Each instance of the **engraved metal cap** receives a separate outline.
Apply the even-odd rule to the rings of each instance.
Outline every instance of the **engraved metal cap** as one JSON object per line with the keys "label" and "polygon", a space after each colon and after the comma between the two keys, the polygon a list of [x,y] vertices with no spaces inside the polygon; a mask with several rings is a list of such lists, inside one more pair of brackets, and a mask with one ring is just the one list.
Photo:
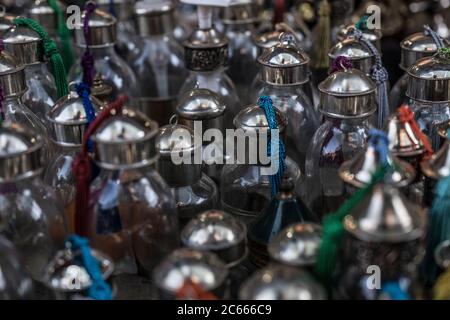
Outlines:
{"label": "engraved metal cap", "polygon": [[[27,16],[32,19],[38,22],[46,31],[52,37],[56,36],[56,34],[58,23],[56,14],[50,5],[49,5],[47,0],[34,0],[30,7],[28,8],[27,12]],[[65,9],[62,4],[58,1],[58,5],[65,13]]]}
{"label": "engraved metal cap", "polygon": [[409,122],[403,122],[398,119],[397,115],[390,116],[386,125],[386,130],[389,141],[389,149],[392,154],[396,156],[403,157],[408,157],[420,155],[425,153],[426,151],[421,139],[415,133],[412,129]]}
{"label": "engraved metal cap", "polygon": [[249,1],[225,7],[221,11],[222,16],[221,19],[224,24],[248,24],[255,23],[258,17],[257,7],[255,1],[251,0],[247,0]]}
{"label": "engraved metal cap", "polygon": [[39,35],[34,31],[26,27],[22,26],[12,26],[3,36],[3,41],[5,49],[13,55],[20,65],[29,65],[36,64],[44,62],[44,50],[42,41]]}
{"label": "engraved metal cap", "polygon": [[4,34],[10,29],[13,24],[12,25],[12,20],[16,17],[12,15],[7,13],[1,13],[0,11],[0,37],[3,38],[4,38]]}
{"label": "engraved metal cap", "polygon": [[377,110],[376,87],[375,83],[365,74],[361,71],[356,69],[343,69],[345,70],[335,72],[328,76],[324,81],[319,84],[320,98],[319,111],[331,117],[340,118],[353,118],[368,117]]}
{"label": "engraved metal cap", "polygon": [[0,128],[0,182],[8,182],[30,177],[40,174],[44,166],[43,159],[44,154],[43,147],[43,138],[30,130],[16,123],[14,123],[8,126],[4,125]]}
{"label": "engraved metal cap", "polygon": [[14,96],[18,95],[22,95],[27,89],[25,77],[24,66],[20,65],[18,61],[9,53],[4,50],[0,52],[0,84],[3,90],[4,97]]}
{"label": "engraved metal cap", "polygon": [[[83,135],[88,123],[87,117],[83,103],[83,99],[79,97],[77,93],[72,91],[67,95],[60,98],[46,115],[47,120],[50,125],[50,136],[54,143],[62,146],[71,147],[81,146],[83,142]],[[95,110],[96,115],[101,108],[102,103],[93,97],[90,97],[91,103]]]}
{"label": "engraved metal cap", "polygon": [[434,55],[437,51],[437,46],[433,39],[429,36],[424,34],[425,33],[420,32],[411,35],[407,37],[400,43],[401,51],[401,58],[400,67],[405,71],[417,61],[425,57]]}
{"label": "engraved metal cap", "polygon": [[[196,165],[195,158],[195,152],[201,154],[201,143],[196,146],[194,142],[194,135],[191,129],[183,125],[180,125],[173,121],[174,117],[170,120],[174,123],[161,127],[155,142],[156,146],[156,150],[160,156],[157,165],[158,171],[170,187],[181,187],[195,184],[202,177],[202,166],[201,162]],[[182,163],[176,164],[173,160],[174,155],[180,159],[190,159],[190,163]]]}
{"label": "engraved metal cap", "polygon": [[[86,290],[92,285],[92,279],[83,265],[83,262],[80,250],[74,251],[70,249],[65,249],[57,252],[55,256],[45,268],[43,281],[49,288],[58,292],[74,293]],[[92,255],[99,263],[99,264],[103,279],[108,279],[114,271],[114,265],[110,258],[95,249],[90,249]]]}
{"label": "engraved metal cap", "polygon": [[287,227],[281,232],[269,243],[268,250],[270,257],[274,260],[280,263],[297,267],[304,266],[310,266],[315,265],[317,253],[321,240],[322,227],[316,224],[310,223],[298,223]]}
{"label": "engraved metal cap", "polygon": [[155,147],[155,140],[158,134],[158,124],[148,118],[141,112],[125,107],[120,113],[105,120],[90,138],[94,141],[95,159],[98,166],[108,169],[128,169],[145,167],[156,162],[158,157]]}
{"label": "engraved metal cap", "polygon": [[326,293],[324,288],[306,271],[290,266],[274,264],[256,272],[248,279],[244,283],[240,289],[239,298],[243,300],[322,300],[326,299]]}
{"label": "engraved metal cap", "polygon": [[[89,28],[88,35],[90,39],[90,47],[96,47],[111,46],[115,44],[116,40],[116,27],[117,21],[115,17],[103,11],[97,9],[90,15],[89,22]],[[75,24],[75,44],[79,47],[85,47],[86,45],[84,33],[83,28],[83,22],[87,11],[83,11],[82,15],[81,24]]]}
{"label": "engraved metal cap", "polygon": [[134,9],[138,32],[141,37],[160,35],[173,31],[174,27],[174,7],[171,1],[167,0],[158,0],[153,2],[141,1],[137,2]]}
{"label": "engraved metal cap", "polygon": [[370,51],[368,47],[362,42],[353,37],[349,37],[339,42],[330,49],[329,53],[330,65],[333,60],[340,56],[344,56],[349,59],[353,63],[353,67],[364,72],[365,74],[370,75],[372,66],[375,64],[375,57]]}
{"label": "engraved metal cap", "polygon": [[261,79],[264,81],[273,85],[292,85],[306,83],[309,79],[308,64],[310,60],[308,56],[304,52],[299,49],[297,44],[293,35],[289,33],[281,33],[280,35],[278,44],[266,50],[256,59],[261,66]]}
{"label": "engraved metal cap", "polygon": [[362,241],[377,242],[401,242],[414,240],[422,237],[424,233],[425,221],[424,213],[420,207],[413,204],[402,194],[400,190],[392,186],[380,183],[375,185],[370,193],[365,196],[350,212],[344,219],[344,226],[347,231]]}
{"label": "engraved metal cap", "polygon": [[425,161],[421,162],[421,169],[424,175],[430,178],[437,180],[446,177],[450,175],[450,140],[447,139],[440,149],[429,159]]}
{"label": "engraved metal cap", "polygon": [[207,89],[202,89],[196,88],[187,93],[181,97],[180,101],[176,107],[177,113],[181,118],[192,120],[201,120],[215,118],[223,115],[226,110],[226,107],[219,95],[212,91]]}
{"label": "engraved metal cap", "polygon": [[203,251],[210,251],[216,254],[226,263],[228,268],[232,267],[238,264],[245,258],[247,253],[246,248],[246,240],[247,230],[245,224],[227,213],[217,210],[210,210],[200,214],[195,218],[189,222],[181,232],[181,239],[185,247]]}
{"label": "engraved metal cap", "polygon": [[191,282],[201,287],[205,290],[216,293],[224,284],[228,275],[228,270],[224,263],[213,253],[186,248],[182,248],[174,251],[163,260],[160,264],[156,266],[153,272],[153,280],[157,287],[163,292],[172,296],[176,294],[183,286],[187,282]]}
{"label": "engraved metal cap", "polygon": [[407,70],[409,75],[406,96],[414,100],[425,102],[432,102],[437,103],[450,101],[450,58],[443,53],[439,52],[432,56],[423,58],[419,60]]}
{"label": "engraved metal cap", "polygon": [[[242,109],[234,118],[233,123],[236,128],[240,128],[246,131],[256,131],[256,132],[269,130],[269,126],[264,110],[257,105],[251,105],[247,107]],[[288,121],[286,117],[278,108],[274,107],[276,115],[277,121],[279,127],[280,133],[284,132]]]}
{"label": "engraved metal cap", "polygon": [[[111,3],[111,0],[96,0],[97,7],[101,10],[105,12],[113,13],[116,18],[120,21],[123,21],[131,19],[133,15],[133,8],[135,0],[112,0],[112,4]],[[111,11],[111,5],[113,6]]]}
{"label": "engraved metal cap", "polygon": [[[374,29],[362,28],[361,30],[363,38],[370,41],[380,50],[380,41],[382,37],[382,33],[380,29]],[[347,38],[351,33],[351,31],[356,27],[352,24],[348,24],[350,25],[345,25],[340,28],[337,34],[337,37],[339,41],[341,41]]]}

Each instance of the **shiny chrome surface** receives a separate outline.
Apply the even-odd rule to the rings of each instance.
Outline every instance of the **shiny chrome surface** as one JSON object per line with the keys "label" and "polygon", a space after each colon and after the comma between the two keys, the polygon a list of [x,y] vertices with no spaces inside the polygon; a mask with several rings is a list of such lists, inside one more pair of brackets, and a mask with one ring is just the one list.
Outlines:
{"label": "shiny chrome surface", "polygon": [[246,24],[255,23],[258,17],[257,7],[253,0],[246,3],[238,4],[225,7],[221,11],[221,19],[224,24]]}
{"label": "shiny chrome surface", "polygon": [[424,175],[430,178],[437,180],[441,178],[446,177],[450,175],[450,142],[448,139],[439,150],[428,160],[421,163],[421,169]]}
{"label": "shiny chrome surface", "polygon": [[136,2],[134,11],[137,27],[140,36],[143,37],[165,34],[171,32],[174,28],[174,7],[171,1],[165,0],[158,0],[152,2],[142,1]]}
{"label": "shiny chrome surface", "polygon": [[181,118],[192,120],[201,120],[215,118],[223,115],[226,110],[226,107],[221,98],[218,94],[210,90],[197,88],[197,89],[192,90],[180,98],[180,101],[176,107],[177,113]]}
{"label": "shiny chrome surface", "polygon": [[226,263],[229,268],[234,266],[241,262],[246,256],[246,240],[247,230],[246,225],[229,214],[218,210],[210,210],[200,214],[194,219],[189,222],[181,232],[181,240],[185,246],[194,249],[204,251],[210,251],[216,254]]}
{"label": "shiny chrome surface", "polygon": [[421,140],[414,132],[408,122],[401,122],[396,115],[389,117],[386,127],[386,130],[389,141],[389,148],[392,154],[398,156],[406,157],[418,155],[423,154],[425,150],[424,146]]}
{"label": "shiny chrome surface", "polygon": [[339,56],[344,56],[348,58],[352,63],[354,68],[362,71],[368,75],[371,73],[371,68],[375,63],[375,59],[373,54],[369,50],[365,44],[359,41],[353,37],[349,37],[339,42],[334,46],[330,49],[329,54],[330,64],[331,66],[331,61],[335,59]]}
{"label": "shiny chrome surface", "polygon": [[321,240],[322,227],[316,224],[310,223],[299,223],[287,227],[274,238],[268,245],[268,251],[271,258],[280,263],[293,266],[310,266],[314,265]]}
{"label": "shiny chrome surface", "polygon": [[[133,11],[134,5],[135,0],[113,0],[113,3],[115,16],[119,21],[123,21],[131,19],[133,15]],[[109,12],[110,8],[110,4],[111,0],[95,0],[97,7],[101,10],[105,12]]]}
{"label": "shiny chrome surface", "polygon": [[[28,8],[27,12],[27,16],[38,22],[47,32],[47,33],[53,37],[56,36],[57,26],[57,18],[55,13],[46,0],[34,0],[30,7]],[[65,12],[65,8],[60,1],[57,1],[60,8]]]}
{"label": "shiny chrome surface", "polygon": [[99,128],[94,133],[91,138],[94,142],[95,150],[95,161],[101,167],[108,169],[123,169],[138,168],[150,165],[156,162],[158,157],[155,147],[155,139],[158,133],[158,124],[144,116],[141,112],[125,107],[120,113],[105,120]]}
{"label": "shiny chrome surface", "polygon": [[[257,132],[269,130],[268,122],[264,110],[259,107],[259,105],[251,105],[242,109],[236,116],[233,121],[235,127],[243,129],[247,131],[253,131]],[[279,109],[275,107],[276,116],[280,133],[284,132],[285,129],[288,123],[288,119],[286,117]]]}
{"label": "shiny chrome surface", "polygon": [[376,86],[372,80],[365,74],[361,71],[356,69],[347,69],[347,70],[335,72],[327,77],[324,81],[319,84],[320,98],[319,111],[332,117],[341,118],[349,118],[366,117],[377,111]]}
{"label": "shiny chrome surface", "polygon": [[[370,41],[380,50],[381,48],[380,41],[382,37],[382,33],[380,29],[363,29],[362,32],[364,39],[366,39]],[[355,26],[352,24],[348,25],[346,25],[341,27],[338,32],[337,35],[339,41],[341,41],[347,38],[350,32]]]}
{"label": "shiny chrome surface", "polygon": [[326,299],[326,293],[323,287],[310,275],[305,271],[291,266],[279,265],[269,265],[269,266],[254,273],[250,278],[245,281],[240,290],[239,294],[239,298],[243,300],[322,300]]}
{"label": "shiny chrome surface", "polygon": [[4,50],[0,54],[0,84],[3,90],[4,97],[23,95],[27,88],[25,77],[24,66],[20,66],[19,63],[11,54]]}
{"label": "shiny chrome surface", "polygon": [[[117,22],[116,18],[109,14],[103,11],[96,9],[94,13],[90,16],[89,25],[89,30],[88,34],[91,43],[90,47],[98,47],[111,46],[115,44],[116,40],[116,28]],[[86,13],[84,11],[82,14],[81,24],[76,24],[74,33],[75,35],[75,44],[80,47],[85,47],[86,45],[83,29],[83,24],[84,18]]]}
{"label": "shiny chrome surface", "polygon": [[422,209],[408,201],[397,188],[383,184],[378,184],[373,187],[372,192],[366,195],[350,212],[344,219],[344,226],[346,230],[362,241],[377,242],[400,242],[409,241],[421,238],[424,234],[425,223],[426,217]]}
{"label": "shiny chrome surface", "polygon": [[210,29],[196,29],[192,34],[188,40],[184,42],[183,46],[190,48],[196,49],[200,49],[219,48],[224,47],[228,45],[228,41],[225,36],[216,30],[212,28]]}
{"label": "shiny chrome surface", "polygon": [[40,174],[44,166],[44,161],[43,138],[36,135],[28,129],[18,124],[15,123],[8,126],[4,125],[0,129],[0,183],[15,181]]}
{"label": "shiny chrome surface", "polygon": [[20,65],[27,65],[36,64],[40,63],[44,61],[44,51],[42,41],[38,34],[34,31],[31,30],[26,27],[18,26],[14,26],[7,31],[6,31],[3,37],[3,41],[5,49],[13,55]]}
{"label": "shiny chrome surface", "polygon": [[424,34],[421,32],[410,35],[411,36],[406,37],[400,44],[401,50],[401,58],[400,67],[405,71],[417,61],[421,59],[432,55],[437,52],[437,48],[436,44],[431,37]]}

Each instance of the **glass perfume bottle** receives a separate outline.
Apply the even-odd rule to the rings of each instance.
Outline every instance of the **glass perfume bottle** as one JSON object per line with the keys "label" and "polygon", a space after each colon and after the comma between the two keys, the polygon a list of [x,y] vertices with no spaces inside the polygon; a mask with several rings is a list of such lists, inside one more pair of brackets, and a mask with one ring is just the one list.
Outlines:
{"label": "glass perfume bottle", "polygon": [[40,176],[44,167],[43,148],[43,138],[28,129],[18,124],[14,124],[0,128],[1,144],[1,160],[11,165],[1,166],[0,183],[2,210],[7,216],[8,225],[0,232],[13,243],[23,258],[25,267],[33,280],[41,281],[43,269],[55,252],[56,248],[61,245],[66,235],[66,225],[62,207],[56,195],[51,188],[43,183]]}
{"label": "glass perfume bottle", "polygon": [[[100,77],[105,84],[113,89],[109,97],[109,101],[113,101],[121,94],[127,94],[130,98],[130,104],[136,105],[135,98],[139,96],[139,84],[134,73],[122,58],[116,52],[114,46],[116,42],[116,19],[110,15],[98,9],[97,9],[89,16],[87,38],[86,40],[83,30],[83,24],[79,25],[75,25],[75,44],[79,51],[79,57],[83,56],[82,52],[88,48],[93,59],[93,63],[95,71],[95,77]],[[81,81],[82,73],[82,66],[80,60],[72,66],[68,78],[71,81]],[[82,11],[82,23],[86,17],[86,11]]]}
{"label": "glass perfume bottle", "polygon": [[[193,132],[187,127],[176,123],[159,128],[159,135],[156,140],[156,149],[160,156],[157,165],[158,171],[167,183],[175,199],[177,205],[180,228],[184,226],[200,212],[210,209],[217,208],[218,202],[218,192],[217,187],[212,179],[202,172],[201,151],[201,143],[196,143]],[[174,163],[174,158],[184,162],[178,163]]]}
{"label": "glass perfume bottle", "polygon": [[130,66],[135,70],[138,81],[141,85],[139,97],[139,108],[148,116],[159,123],[161,126],[169,123],[169,119],[174,112],[179,92],[187,76],[187,71],[185,68],[182,48],[172,36],[174,25],[174,9],[172,3],[166,0],[161,0],[153,3],[139,2],[136,4],[135,11],[139,34],[142,39],[142,44],[137,53],[136,57],[130,62]]}
{"label": "glass perfume bottle", "polygon": [[321,218],[337,209],[347,197],[344,182],[340,179],[338,171],[343,162],[352,158],[365,147],[369,129],[368,118],[377,110],[376,95],[376,85],[363,72],[356,69],[344,69],[331,73],[319,86],[321,93],[321,102],[319,109],[325,119],[314,135],[307,152],[305,168],[306,178],[307,200],[310,209]]}

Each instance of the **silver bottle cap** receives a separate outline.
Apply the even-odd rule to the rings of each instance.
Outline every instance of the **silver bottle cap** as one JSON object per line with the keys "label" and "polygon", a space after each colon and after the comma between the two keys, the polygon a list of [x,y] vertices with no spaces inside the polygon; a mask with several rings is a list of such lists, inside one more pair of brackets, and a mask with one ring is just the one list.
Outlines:
{"label": "silver bottle cap", "polygon": [[[113,8],[115,16],[119,21],[125,21],[131,19],[133,15],[133,7],[135,0],[113,0]],[[111,4],[111,0],[96,0],[97,7],[101,10],[105,12],[110,12]]]}
{"label": "silver bottle cap", "polygon": [[27,89],[25,77],[24,66],[20,65],[18,61],[9,53],[4,50],[0,54],[0,84],[3,90],[4,97],[15,96],[22,95]]}
{"label": "silver bottle cap", "polygon": [[[233,121],[235,127],[243,129],[246,131],[251,131],[258,132],[265,131],[269,130],[269,126],[264,110],[257,105],[251,105],[247,107],[242,109],[235,117]],[[286,117],[278,108],[274,107],[276,115],[278,126],[281,134],[285,129],[288,123]]]}
{"label": "silver bottle cap", "polygon": [[226,263],[228,268],[232,267],[240,263],[246,256],[246,240],[247,230],[245,224],[225,212],[217,210],[210,210],[200,214],[194,219],[189,222],[181,232],[181,240],[186,247],[202,251],[210,251],[215,253]]}
{"label": "silver bottle cap", "polygon": [[[180,125],[175,123],[164,126],[159,129],[159,133],[155,141],[156,149],[160,156],[157,165],[158,171],[170,187],[174,188],[192,185],[202,178],[202,165],[200,161],[199,165],[195,163],[195,153],[201,154],[201,143],[196,146],[192,130],[184,125]],[[173,158],[175,156],[182,161],[189,159],[190,163],[174,163]]]}
{"label": "silver bottle cap", "polygon": [[[90,39],[90,47],[98,47],[111,46],[115,44],[116,40],[116,30],[117,20],[112,15],[98,9],[97,9],[90,15],[89,24],[89,28],[88,35]],[[85,47],[86,45],[84,33],[83,28],[83,22],[87,11],[83,11],[82,15],[81,24],[75,24],[75,44],[79,47]]]}
{"label": "silver bottle cap", "polygon": [[[38,22],[45,30],[52,37],[56,36],[58,23],[56,14],[50,5],[49,5],[47,0],[34,0],[30,7],[28,8],[27,12],[27,16],[32,19]],[[65,9],[62,4],[58,1],[57,3],[64,13]]]}
{"label": "silver bottle cap", "polygon": [[440,149],[429,159],[425,161],[421,162],[421,169],[424,175],[428,177],[437,180],[446,177],[450,175],[450,141],[447,139]]}
{"label": "silver bottle cap", "polygon": [[[371,29],[363,28],[361,31],[364,39],[371,41],[377,48],[377,49],[381,49],[380,46],[380,41],[382,37],[382,33],[380,29]],[[351,31],[355,28],[354,24],[348,24],[350,25],[345,25],[340,28],[337,34],[338,40],[341,41],[345,39],[349,36]]]}
{"label": "silver bottle cap", "polygon": [[101,167],[114,170],[119,169],[128,169],[139,168],[151,165],[157,161],[158,155],[155,148],[155,140],[158,133],[158,124],[148,118],[141,112],[125,107],[124,107],[120,113],[105,120],[90,138],[94,141],[95,159],[96,163]]}
{"label": "silver bottle cap", "polygon": [[409,76],[407,88],[406,96],[414,100],[424,102],[441,103],[450,101],[450,57],[448,57],[443,53],[439,52],[432,56],[423,58],[419,60],[407,70]]}
{"label": "silver bottle cap", "polygon": [[329,53],[330,65],[333,60],[340,56],[344,56],[349,59],[352,63],[354,68],[363,71],[365,74],[370,75],[372,66],[375,64],[375,56],[371,53],[369,49],[365,44],[353,37],[349,37],[339,42],[330,49]]}
{"label": "silver bottle cap", "polygon": [[43,138],[30,130],[16,123],[14,123],[8,126],[4,125],[0,128],[0,182],[9,182],[35,176],[41,173],[41,172],[44,167],[43,158],[44,154],[43,147]]}
{"label": "silver bottle cap", "polygon": [[319,225],[311,223],[298,223],[287,227],[281,232],[269,243],[268,250],[270,257],[274,260],[280,263],[297,267],[314,265],[316,261],[317,252],[320,246],[322,229]]}
{"label": "silver bottle cap", "polygon": [[299,49],[297,44],[293,35],[289,33],[281,33],[280,35],[278,44],[266,50],[256,59],[261,66],[261,79],[266,82],[273,85],[292,85],[306,83],[309,79],[308,64],[310,60],[308,56],[304,52]]}
{"label": "silver bottle cap", "polygon": [[165,0],[158,0],[153,2],[141,1],[137,2],[134,9],[138,32],[141,37],[145,37],[165,34],[174,30],[174,7],[171,1]]}
{"label": "silver bottle cap", "polygon": [[229,25],[248,24],[255,23],[257,19],[258,15],[257,9],[255,1],[251,0],[246,3],[237,4],[228,6],[229,7],[225,7],[221,10],[222,18],[222,22]]}
{"label": "silver bottle cap", "polygon": [[241,300],[326,300],[326,293],[324,289],[310,274],[303,270],[291,266],[281,265],[271,265],[254,273],[250,278],[246,280],[240,289],[239,296]]}
{"label": "silver bottle cap", "polygon": [[421,139],[413,131],[409,122],[401,122],[395,114],[389,117],[386,127],[386,130],[389,141],[389,148],[391,153],[396,156],[403,157],[410,157],[420,155],[426,151]]}
{"label": "silver bottle cap", "polygon": [[44,62],[44,50],[42,41],[39,35],[34,31],[26,27],[22,26],[13,26],[4,34],[3,39],[4,46],[6,51],[10,52],[17,60],[20,65],[29,65],[36,64]]}
{"label": "silver bottle cap", "polygon": [[195,250],[186,248],[182,248],[174,251],[163,260],[160,264],[156,266],[153,272],[153,281],[160,290],[171,295],[176,295],[186,282],[191,282],[199,286],[208,291],[215,291],[222,287],[228,275],[228,270],[224,263],[213,253]]}
{"label": "silver bottle cap", "polygon": [[[68,95],[60,98],[51,109],[47,112],[46,117],[51,127],[50,130],[50,136],[55,144],[65,147],[77,147],[82,145],[83,141],[83,136],[88,123],[86,114],[83,103],[83,99],[75,92],[71,91]],[[100,111],[103,103],[92,97],[90,97],[91,102],[96,114]]]}
{"label": "silver bottle cap", "polygon": [[318,86],[320,93],[320,98],[319,111],[331,117],[340,118],[355,118],[368,117],[377,110],[376,85],[366,74],[359,70],[355,69],[343,69],[345,70],[335,72],[330,75]]}
{"label": "silver bottle cap", "polygon": [[424,213],[421,208],[408,201],[403,195],[399,189],[385,184],[380,184],[374,186],[371,193],[367,194],[351,211],[344,219],[344,226],[346,230],[360,240],[370,242],[392,242],[392,243],[416,240],[422,237],[424,233],[425,221]]}

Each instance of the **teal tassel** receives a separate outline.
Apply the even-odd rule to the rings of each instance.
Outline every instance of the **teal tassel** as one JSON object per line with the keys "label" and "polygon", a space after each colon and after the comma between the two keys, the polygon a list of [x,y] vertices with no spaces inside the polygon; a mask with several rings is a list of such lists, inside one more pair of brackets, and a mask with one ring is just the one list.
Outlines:
{"label": "teal tassel", "polygon": [[408,293],[403,290],[400,285],[397,281],[390,281],[392,282],[387,282],[381,287],[382,294],[386,295],[392,300],[410,300]]}

